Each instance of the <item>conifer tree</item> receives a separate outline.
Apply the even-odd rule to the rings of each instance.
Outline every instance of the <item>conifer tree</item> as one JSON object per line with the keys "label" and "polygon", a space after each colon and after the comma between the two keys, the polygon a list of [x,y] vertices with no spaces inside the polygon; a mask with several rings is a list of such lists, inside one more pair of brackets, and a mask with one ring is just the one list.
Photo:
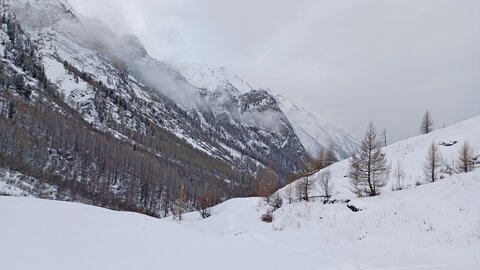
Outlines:
{"label": "conifer tree", "polygon": [[468,172],[473,170],[474,163],[473,160],[473,149],[469,142],[467,140],[462,146],[459,152],[458,162],[457,165],[457,169],[461,172]]}
{"label": "conifer tree", "polygon": [[350,180],[352,192],[359,196],[374,196],[379,194],[381,187],[385,186],[387,178],[390,172],[390,165],[387,160],[386,156],[381,150],[381,144],[377,137],[377,132],[372,122],[370,123],[364,138],[361,143],[360,148],[351,158],[350,162],[349,173],[348,173]]}
{"label": "conifer tree", "polygon": [[423,116],[420,128],[420,130],[423,134],[427,134],[431,132],[433,129],[434,121],[433,123],[432,117],[429,111],[426,111]]}
{"label": "conifer tree", "polygon": [[434,182],[437,180],[440,166],[441,166],[442,158],[437,145],[435,141],[433,141],[430,146],[427,153],[425,162],[424,163],[424,171],[426,178],[427,181]]}

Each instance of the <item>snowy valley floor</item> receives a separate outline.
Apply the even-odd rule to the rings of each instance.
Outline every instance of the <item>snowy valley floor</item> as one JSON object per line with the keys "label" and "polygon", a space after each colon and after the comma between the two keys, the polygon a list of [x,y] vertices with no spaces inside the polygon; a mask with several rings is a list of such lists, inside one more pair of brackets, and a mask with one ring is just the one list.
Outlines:
{"label": "snowy valley floor", "polygon": [[410,188],[404,191],[390,192],[378,197],[358,199],[351,202],[364,210],[355,213],[348,209],[345,204],[297,203],[284,206],[274,214],[274,223],[268,224],[260,221],[260,216],[265,210],[264,206],[259,206],[259,198],[233,199],[214,208],[212,217],[200,220],[198,213],[187,214],[181,223],[166,219],[160,220],[137,214],[112,211],[85,205],[28,198],[0,197],[0,269],[12,270],[21,269],[240,269],[470,269],[480,269],[480,170],[471,173],[455,175],[435,183]]}

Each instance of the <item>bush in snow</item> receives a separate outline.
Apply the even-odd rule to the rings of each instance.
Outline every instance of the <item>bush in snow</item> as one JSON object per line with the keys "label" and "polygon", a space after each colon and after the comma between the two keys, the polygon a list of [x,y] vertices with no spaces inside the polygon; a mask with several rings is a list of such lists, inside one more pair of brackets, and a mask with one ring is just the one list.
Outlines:
{"label": "bush in snow", "polygon": [[269,223],[273,222],[273,216],[271,212],[270,211],[266,213],[261,216],[261,220],[264,222]]}
{"label": "bush in snow", "polygon": [[276,193],[271,196],[272,197],[269,204],[273,209],[273,211],[274,211],[280,208],[283,204],[283,200],[280,194],[278,193]]}
{"label": "bush in snow", "polygon": [[198,198],[196,203],[195,206],[196,210],[200,213],[200,215],[203,219],[207,218],[211,216],[211,207],[213,207],[218,201],[218,199],[216,195],[212,192],[208,192]]}

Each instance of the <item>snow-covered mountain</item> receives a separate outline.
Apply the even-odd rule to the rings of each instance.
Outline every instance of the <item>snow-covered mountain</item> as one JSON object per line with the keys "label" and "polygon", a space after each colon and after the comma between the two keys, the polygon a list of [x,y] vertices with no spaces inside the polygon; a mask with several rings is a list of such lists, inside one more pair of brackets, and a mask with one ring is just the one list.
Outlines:
{"label": "snow-covered mountain", "polygon": [[246,196],[257,193],[256,174],[268,166],[283,180],[291,172],[297,172],[305,161],[306,152],[291,124],[272,95],[266,91],[251,89],[234,76],[224,74],[233,84],[225,83],[213,91],[192,85],[177,67],[151,57],[137,37],[130,35],[119,36],[96,19],[85,18],[64,0],[6,0],[1,2],[0,49],[2,53],[0,64],[0,138],[4,146],[0,152],[0,171],[22,176],[12,182],[36,196],[85,202],[117,209],[127,209],[159,216],[161,211],[167,211],[179,191],[185,192],[188,200],[193,202],[198,195],[214,189],[220,200],[237,196]]}
{"label": "snow-covered mountain", "polygon": [[199,88],[214,92],[218,90],[223,91],[232,89],[233,93],[240,94],[246,93],[256,89],[235,74],[223,67],[216,67],[201,63],[183,63],[176,65],[186,79],[193,85]]}
{"label": "snow-covered mountain", "polygon": [[311,155],[315,157],[321,149],[328,149],[333,143],[334,151],[340,159],[344,159],[350,157],[356,150],[359,144],[359,142],[355,135],[347,130],[334,126],[321,120],[315,115],[304,108],[294,104],[278,93],[275,97],[280,107],[291,123],[302,144]]}
{"label": "snow-covered mountain", "polygon": [[[339,158],[343,159],[349,157],[356,149],[359,143],[356,137],[346,130],[334,126],[321,120],[311,112],[304,108],[296,105],[279,94],[275,94],[268,90],[275,98],[279,106],[291,124],[296,134],[299,138],[302,144],[311,156],[316,157],[321,149],[327,149],[332,142],[335,152]],[[239,95],[255,89],[248,83],[232,72],[222,67],[214,67],[206,64],[190,63],[192,64],[184,63],[178,66],[183,76],[192,84],[200,88],[206,89],[211,92],[220,91],[226,91],[234,95]]]}
{"label": "snow-covered mountain", "polygon": [[[331,171],[336,188],[334,194],[335,203],[325,204],[321,201],[285,203],[273,213],[273,222],[263,223],[260,218],[269,208],[261,198],[232,199],[213,207],[211,217],[202,220],[197,212],[185,214],[181,222],[170,219],[155,219],[136,214],[117,212],[74,203],[57,202],[26,198],[0,197],[0,211],[2,218],[0,225],[0,259],[5,269],[102,269],[106,268],[123,269],[139,268],[148,270],[161,268],[184,269],[198,268],[221,269],[343,269],[348,270],[387,269],[423,269],[475,270],[480,268],[480,164],[472,172],[447,174],[435,183],[417,185],[413,183],[424,180],[422,166],[428,147],[433,140],[439,143],[445,165],[450,165],[457,156],[462,142],[469,141],[476,154],[480,153],[480,116],[433,132],[393,144],[383,149],[395,168],[398,163],[403,167],[405,189],[397,191],[391,191],[392,178],[379,197],[355,198],[348,188],[345,172],[348,159],[325,169]],[[354,213],[346,205],[355,206],[362,210]],[[187,253],[190,260],[182,260]],[[344,199],[352,199],[347,204]]]}
{"label": "snow-covered mountain", "polygon": [[[118,106],[109,100],[102,101],[103,109],[97,105],[99,97],[90,84],[81,79],[79,83],[70,83],[76,78],[63,67],[65,63],[78,72],[88,74],[89,78],[112,90],[120,97],[124,98],[131,110],[162,128],[166,129],[205,153],[234,164],[251,172],[255,171],[250,164],[265,165],[267,161],[276,160],[276,165],[285,164],[275,169],[281,174],[290,171],[295,171],[299,165],[298,161],[304,150],[290,124],[277,105],[273,105],[269,111],[263,108],[261,113],[256,109],[254,104],[245,104],[251,101],[250,96],[267,100],[271,99],[266,92],[259,96],[257,91],[250,92],[247,84],[225,72],[221,73],[233,84],[224,83],[219,91],[206,91],[201,87],[190,84],[179,70],[168,63],[157,60],[150,56],[136,36],[118,36],[99,21],[82,17],[66,1],[60,0],[35,1],[29,0],[9,1],[22,24],[35,43],[41,45],[38,53],[44,63],[47,75],[64,93],[65,99],[70,106],[75,109],[81,108],[80,112],[84,119],[101,129],[115,133],[113,124],[123,125],[134,130],[148,131],[148,124],[135,117],[129,123],[121,120],[122,116]],[[263,123],[262,118],[270,118],[279,124],[272,127]],[[231,93],[225,89],[238,87],[241,93]]]}

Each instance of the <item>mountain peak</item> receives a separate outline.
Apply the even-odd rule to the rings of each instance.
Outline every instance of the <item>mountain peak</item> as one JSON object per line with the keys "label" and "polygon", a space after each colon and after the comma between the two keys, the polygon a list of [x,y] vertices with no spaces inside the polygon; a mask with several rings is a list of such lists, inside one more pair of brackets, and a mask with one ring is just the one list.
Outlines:
{"label": "mountain peak", "polygon": [[177,65],[177,67],[191,84],[199,88],[206,89],[207,91],[214,92],[218,90],[229,90],[229,92],[237,95],[248,92],[254,89],[251,85],[224,67],[217,67],[202,63],[183,63]]}

